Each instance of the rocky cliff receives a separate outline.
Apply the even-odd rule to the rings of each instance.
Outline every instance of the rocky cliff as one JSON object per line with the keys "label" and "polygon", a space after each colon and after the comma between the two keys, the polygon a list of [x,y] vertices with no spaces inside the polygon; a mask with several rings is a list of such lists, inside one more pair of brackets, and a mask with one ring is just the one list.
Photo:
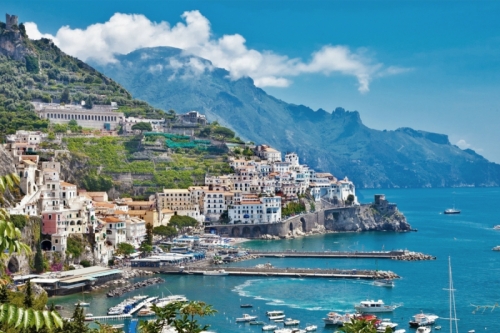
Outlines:
{"label": "rocky cliff", "polygon": [[334,209],[325,211],[324,223],[326,230],[344,232],[377,231],[394,231],[399,232],[410,231],[411,227],[402,213],[396,209],[392,211],[384,211],[375,205],[363,205],[346,208]]}

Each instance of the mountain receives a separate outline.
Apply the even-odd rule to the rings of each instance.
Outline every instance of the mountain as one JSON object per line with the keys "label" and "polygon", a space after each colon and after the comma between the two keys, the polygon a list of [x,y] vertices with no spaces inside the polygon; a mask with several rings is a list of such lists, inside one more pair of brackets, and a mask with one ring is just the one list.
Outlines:
{"label": "mountain", "polygon": [[275,98],[255,86],[251,78],[231,80],[228,71],[214,67],[210,61],[188,54],[179,49],[167,47],[138,49],[130,54],[116,56],[117,62],[104,65],[93,63],[95,67],[124,86],[136,97],[164,110],[173,109],[179,112],[196,110],[234,130],[243,138],[259,143],[267,143],[283,151],[296,151],[309,166],[317,169],[330,171],[339,178],[347,176],[360,187],[368,188],[387,187],[443,187],[466,186],[498,186],[500,182],[500,165],[490,162],[471,150],[463,150],[449,143],[448,136],[404,127],[393,131],[381,131],[368,128],[362,123],[359,113],[338,108],[331,113],[321,109],[315,111],[303,105],[290,104]]}

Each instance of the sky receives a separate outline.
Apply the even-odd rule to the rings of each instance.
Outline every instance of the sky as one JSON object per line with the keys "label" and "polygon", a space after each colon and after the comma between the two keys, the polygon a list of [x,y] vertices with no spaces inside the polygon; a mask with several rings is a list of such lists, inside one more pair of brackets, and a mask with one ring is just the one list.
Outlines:
{"label": "sky", "polygon": [[393,1],[373,0],[369,1],[259,0],[194,1],[144,0],[35,0],[3,0],[0,6],[6,13],[19,15],[19,22],[25,22],[29,36],[33,38],[50,37],[66,52],[84,60],[112,62],[116,53],[127,53],[139,48],[162,45],[179,47],[210,60],[214,65],[229,70],[233,79],[249,76],[269,94],[288,102],[331,111],[337,107],[359,111],[364,124],[375,129],[393,129],[406,127],[449,135],[450,142],[462,148],[471,148],[492,161],[500,163],[500,26],[500,1],[417,1],[403,0]]}

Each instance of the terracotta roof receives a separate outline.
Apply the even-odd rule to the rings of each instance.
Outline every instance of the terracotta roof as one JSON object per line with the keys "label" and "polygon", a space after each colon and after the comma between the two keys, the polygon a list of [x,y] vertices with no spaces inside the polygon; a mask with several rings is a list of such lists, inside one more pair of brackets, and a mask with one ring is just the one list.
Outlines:
{"label": "terracotta roof", "polygon": [[60,181],[60,185],[65,186],[73,186],[77,187],[75,186],[77,185],[69,183],[62,181]]}
{"label": "terracotta roof", "polygon": [[131,206],[137,206],[154,205],[154,201],[133,201],[131,202],[126,202],[126,205]]}
{"label": "terracotta roof", "polygon": [[106,222],[122,222],[122,220],[118,218],[114,217],[108,217],[101,219]]}
{"label": "terracotta roof", "polygon": [[148,212],[145,210],[132,210],[127,212],[129,213],[127,214],[132,215],[144,215]]}
{"label": "terracotta roof", "polygon": [[114,208],[115,206],[114,204],[107,202],[95,202],[93,203],[95,207],[110,208]]}
{"label": "terracotta roof", "polygon": [[165,209],[167,208],[163,209],[160,211],[164,214],[169,213],[173,213],[175,212],[169,209]]}
{"label": "terracotta roof", "polygon": [[30,160],[24,160],[23,158],[23,163],[24,163],[28,165],[36,165],[36,163],[35,163]]}

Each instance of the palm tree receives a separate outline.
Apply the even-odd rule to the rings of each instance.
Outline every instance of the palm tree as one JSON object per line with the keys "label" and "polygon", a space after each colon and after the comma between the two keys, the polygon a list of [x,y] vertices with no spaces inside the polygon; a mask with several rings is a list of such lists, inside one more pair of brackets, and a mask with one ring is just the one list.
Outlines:
{"label": "palm tree", "polygon": [[[53,311],[41,311],[30,308],[22,308],[7,302],[0,305],[0,322],[5,327],[25,330],[34,326],[37,332],[42,326],[50,330],[57,327],[63,328],[63,321],[57,312]],[[28,245],[20,241],[21,237],[21,232],[13,223],[8,212],[5,208],[0,208],[0,257],[5,258],[14,253],[23,253],[30,254],[31,250]],[[4,191],[10,190],[19,184],[19,178],[14,174],[3,176],[0,177],[0,198],[3,198]],[[1,279],[0,284],[7,285],[8,279]],[[6,269],[2,264],[2,270]]]}

